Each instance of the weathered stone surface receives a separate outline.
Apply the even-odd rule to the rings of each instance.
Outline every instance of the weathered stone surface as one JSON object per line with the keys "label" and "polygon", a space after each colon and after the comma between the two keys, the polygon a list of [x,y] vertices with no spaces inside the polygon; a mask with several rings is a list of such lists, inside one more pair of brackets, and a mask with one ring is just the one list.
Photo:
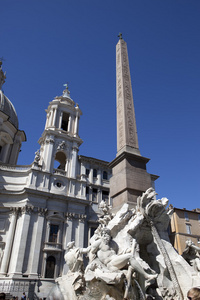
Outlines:
{"label": "weathered stone surface", "polygon": [[[103,214],[99,218],[100,224],[90,242],[89,248],[76,248],[73,241],[68,246],[68,251],[65,257],[70,270],[65,277],[58,279],[59,290],[64,299],[76,300],[95,299],[112,299],[117,300],[126,299],[133,300],[146,299],[147,295],[153,297],[158,300],[183,300],[188,290],[192,287],[200,284],[200,280],[197,271],[188,264],[184,258],[177,253],[169,241],[167,231],[170,218],[172,211],[166,209],[169,200],[165,198],[155,200],[155,192],[151,187],[140,197],[138,197],[136,209],[130,209],[126,203],[115,215],[111,214],[110,208],[104,203],[99,204]],[[88,258],[88,262],[86,267],[83,271],[83,254],[87,254]]]}

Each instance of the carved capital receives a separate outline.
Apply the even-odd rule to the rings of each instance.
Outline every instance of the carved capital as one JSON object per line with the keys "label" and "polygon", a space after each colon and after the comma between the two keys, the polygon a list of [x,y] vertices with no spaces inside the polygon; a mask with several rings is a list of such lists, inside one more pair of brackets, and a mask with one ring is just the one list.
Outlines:
{"label": "carved capital", "polygon": [[12,213],[12,214],[17,215],[20,209],[19,207],[10,207],[10,209]]}
{"label": "carved capital", "polygon": [[29,216],[32,212],[34,207],[32,206],[25,205],[25,206],[21,208],[21,213],[24,214],[29,214]]}
{"label": "carved capital", "polygon": [[68,213],[70,212],[66,213],[66,216],[67,220],[71,220],[75,218],[75,213]]}
{"label": "carved capital", "polygon": [[38,207],[37,210],[39,216],[45,216],[46,215],[48,210],[46,209],[48,208],[42,208]]}
{"label": "carved capital", "polygon": [[86,219],[87,216],[83,214],[79,214],[79,222],[80,222],[84,223]]}
{"label": "carved capital", "polygon": [[75,146],[71,148],[73,149],[71,150],[78,152],[79,150],[80,149],[76,146]]}
{"label": "carved capital", "polygon": [[46,140],[46,144],[54,144],[56,142],[51,138],[47,138]]}

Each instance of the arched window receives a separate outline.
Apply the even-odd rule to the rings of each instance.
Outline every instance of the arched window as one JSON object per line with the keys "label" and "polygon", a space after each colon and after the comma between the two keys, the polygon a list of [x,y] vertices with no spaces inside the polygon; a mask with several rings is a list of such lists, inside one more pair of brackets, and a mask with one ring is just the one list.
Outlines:
{"label": "arched window", "polygon": [[105,171],[103,171],[103,178],[104,180],[108,180],[108,173]]}
{"label": "arched window", "polygon": [[46,263],[46,267],[45,278],[54,278],[55,267],[56,261],[55,257],[53,256],[49,256],[47,259]]}
{"label": "arched window", "polygon": [[61,152],[57,152],[55,158],[54,165],[54,169],[58,169],[65,170],[66,168],[66,157],[65,153]]}

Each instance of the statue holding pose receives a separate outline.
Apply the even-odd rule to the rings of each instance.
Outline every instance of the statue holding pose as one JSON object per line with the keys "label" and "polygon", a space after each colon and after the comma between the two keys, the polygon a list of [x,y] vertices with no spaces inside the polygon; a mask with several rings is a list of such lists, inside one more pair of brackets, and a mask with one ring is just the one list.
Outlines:
{"label": "statue holding pose", "polygon": [[194,244],[191,240],[187,240],[186,242],[186,246],[185,250],[184,250],[182,255],[185,260],[192,266],[193,266],[196,271],[199,272],[200,272],[200,248]]}

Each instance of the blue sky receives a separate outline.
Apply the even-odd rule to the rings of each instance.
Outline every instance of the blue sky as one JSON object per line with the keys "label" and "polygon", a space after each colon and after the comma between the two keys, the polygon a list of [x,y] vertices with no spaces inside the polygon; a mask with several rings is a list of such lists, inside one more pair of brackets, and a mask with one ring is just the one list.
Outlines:
{"label": "blue sky", "polygon": [[7,80],[3,87],[4,92],[13,103],[18,115],[20,129],[26,132],[27,142],[23,144],[19,159],[19,164],[29,164],[33,161],[35,151],[40,147],[37,143],[44,129],[46,116],[45,109],[54,97],[62,94],[64,83],[68,82],[72,99],[78,103],[83,113],[80,123],[80,137],[85,141],[80,148],[79,154],[110,161],[116,157],[116,124],[115,47],[118,40],[118,33],[122,32],[128,48],[140,151],[142,155],[151,159],[147,166],[149,172],[160,176],[156,184],[156,189],[160,197],[166,196],[175,207],[192,209],[200,206],[199,172],[200,166],[200,140],[199,136],[200,126],[200,16],[200,0],[194,0],[92,0],[50,0],[46,1],[42,0],[0,0],[1,8],[0,45],[0,57],[4,57],[3,70],[7,72]]}

